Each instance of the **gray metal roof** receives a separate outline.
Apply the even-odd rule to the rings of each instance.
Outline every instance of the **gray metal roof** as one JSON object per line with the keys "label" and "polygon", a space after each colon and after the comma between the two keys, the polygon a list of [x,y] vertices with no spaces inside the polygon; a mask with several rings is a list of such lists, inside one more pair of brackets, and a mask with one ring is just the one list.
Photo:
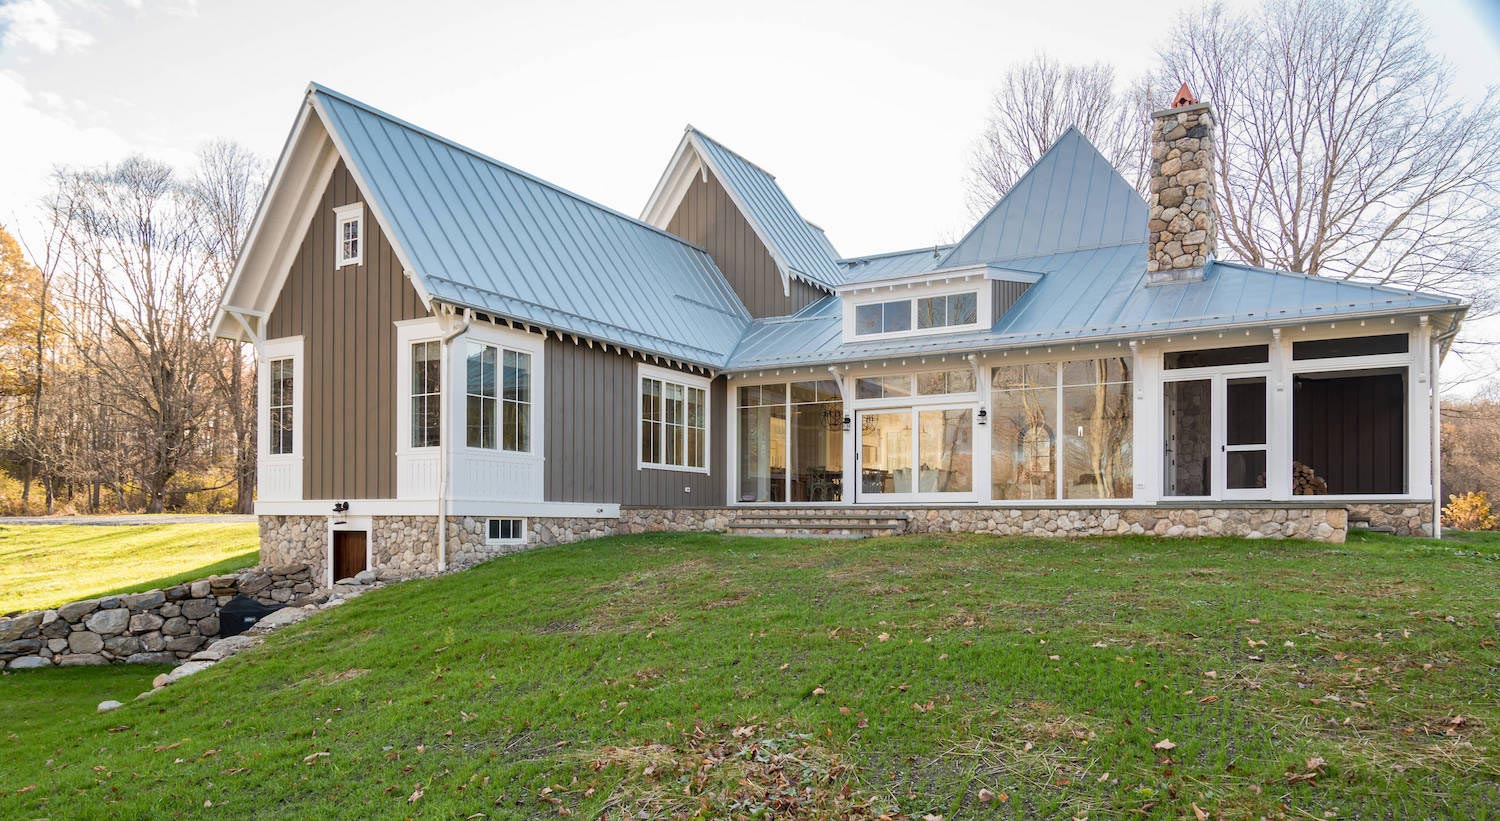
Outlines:
{"label": "gray metal roof", "polygon": [[667,233],[431,133],[329,89],[313,85],[312,99],[365,191],[429,294],[438,300],[693,363],[719,367],[734,348],[751,321],[748,312],[707,253]]}
{"label": "gray metal roof", "polygon": [[689,127],[689,133],[716,176],[745,212],[745,216],[767,244],[772,255],[780,265],[786,265],[790,276],[830,289],[841,283],[843,275],[837,262],[838,255],[822,230],[808,222],[798,213],[772,175],[696,129]]}
{"label": "gray metal roof", "polygon": [[840,313],[826,310],[805,318],[775,321],[757,320],[729,362],[728,370],[742,371],[781,366],[831,364],[888,357],[1011,348],[1059,342],[1128,338],[1249,324],[1266,325],[1321,318],[1374,315],[1462,307],[1458,299],[1355,282],[1312,277],[1231,263],[1210,262],[1201,281],[1146,287],[1146,244],[1142,242],[1005,261],[1006,265],[1044,274],[988,331],[861,342],[843,340]]}
{"label": "gray metal roof", "polygon": [[1141,241],[1145,240],[1148,208],[1141,197],[1078,130],[1070,127],[938,264],[946,268]]}
{"label": "gray metal roof", "polygon": [[952,244],[928,247],[840,260],[839,265],[844,270],[844,284],[910,276],[936,270],[944,254],[952,249]]}

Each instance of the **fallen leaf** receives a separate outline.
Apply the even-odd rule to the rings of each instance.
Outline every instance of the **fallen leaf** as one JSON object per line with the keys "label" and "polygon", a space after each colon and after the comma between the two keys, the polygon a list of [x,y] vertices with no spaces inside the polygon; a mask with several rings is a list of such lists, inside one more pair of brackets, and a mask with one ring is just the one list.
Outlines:
{"label": "fallen leaf", "polygon": [[419,783],[417,784],[412,794],[407,798],[408,803],[415,803],[423,797],[424,792]]}
{"label": "fallen leaf", "polygon": [[1158,750],[1169,751],[1175,748],[1177,745],[1168,739],[1163,739],[1153,745],[1153,748]]}
{"label": "fallen leaf", "polygon": [[1215,695],[1209,695],[1198,700],[1198,703],[1203,704],[1210,704],[1219,701],[1219,697]]}
{"label": "fallen leaf", "polygon": [[330,756],[330,753],[326,751],[312,753],[306,756],[302,759],[304,763],[313,763],[317,758]]}
{"label": "fallen leaf", "polygon": [[1202,673],[1203,677],[1211,679],[1217,679],[1218,675],[1217,671],[1212,670]]}
{"label": "fallen leaf", "polygon": [[981,788],[978,792],[977,797],[980,802],[985,803],[990,803],[996,800],[997,796],[987,788]]}
{"label": "fallen leaf", "polygon": [[889,640],[891,636],[887,633],[883,632],[877,636],[878,641],[883,643]]}
{"label": "fallen leaf", "polygon": [[812,690],[812,695],[819,696],[824,695],[826,691],[823,687],[817,686]]}

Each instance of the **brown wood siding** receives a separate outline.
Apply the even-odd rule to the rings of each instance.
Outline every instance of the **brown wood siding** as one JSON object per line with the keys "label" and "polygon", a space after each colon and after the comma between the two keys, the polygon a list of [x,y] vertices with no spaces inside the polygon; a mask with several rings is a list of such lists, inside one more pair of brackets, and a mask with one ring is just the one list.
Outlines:
{"label": "brown wood siding", "polygon": [[783,293],[781,276],[771,255],[715,176],[709,171],[706,183],[702,174],[696,174],[687,192],[667,226],[668,231],[704,248],[713,259],[754,317],[790,315],[823,296],[825,292],[796,280],[792,280],[790,297]]}
{"label": "brown wood siding", "polygon": [[[384,499],[396,496],[395,438],[396,321],[428,316],[422,300],[404,274],[396,254],[374,220],[369,204],[341,160],[329,181],[268,322],[268,338],[304,336],[303,439],[303,491],[306,499]],[[356,202],[365,202],[363,264],[335,270],[334,208]]]}
{"label": "brown wood siding", "polygon": [[726,426],[726,380],[720,376],[710,385],[709,444],[709,473],[638,468],[638,395],[637,380],[639,360],[601,349],[548,338],[546,350],[546,401],[544,495],[546,501],[617,503],[632,506],[719,506],[725,502]]}
{"label": "brown wood siding", "polygon": [[1004,315],[1021,297],[1029,288],[1031,284],[997,280],[992,283],[993,305],[992,320],[998,322]]}
{"label": "brown wood siding", "polygon": [[1313,468],[1327,483],[1329,494],[1397,494],[1405,492],[1406,414],[1407,393],[1404,374],[1381,374],[1328,379],[1299,377],[1294,380],[1294,459]]}

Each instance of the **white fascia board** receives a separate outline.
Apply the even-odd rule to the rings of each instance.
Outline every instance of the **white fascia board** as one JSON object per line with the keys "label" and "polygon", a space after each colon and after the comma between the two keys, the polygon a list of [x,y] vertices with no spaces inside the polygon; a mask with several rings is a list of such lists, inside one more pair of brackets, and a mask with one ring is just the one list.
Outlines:
{"label": "white fascia board", "polygon": [[[377,516],[437,516],[439,503],[435,500],[355,499],[351,500],[304,500],[255,502],[256,516],[338,516],[342,518]],[[621,505],[615,503],[585,503],[452,500],[446,506],[448,515],[463,516],[563,518],[619,518]],[[348,501],[349,510],[335,515],[332,508],[336,501]]]}
{"label": "white fascia board", "polygon": [[837,287],[836,292],[840,294],[874,291],[909,286],[940,284],[950,281],[982,277],[987,280],[1016,282],[1034,284],[1042,279],[1042,273],[989,264],[975,264],[887,278],[846,283]]}
{"label": "white fascia board", "polygon": [[685,132],[641,214],[641,220],[664,231],[691,185],[693,176],[702,170],[703,165],[690,141],[690,130]]}
{"label": "white fascia board", "polygon": [[336,130],[327,124],[332,119],[310,87],[308,97],[310,104],[318,113],[329,137],[348,168],[363,196],[370,211],[396,255],[406,276],[418,293],[425,308],[430,311],[434,310],[432,297],[397,233],[392,230],[392,225],[381,205],[378,193],[370,184],[357,163],[353,162],[349,151],[340,138]]}

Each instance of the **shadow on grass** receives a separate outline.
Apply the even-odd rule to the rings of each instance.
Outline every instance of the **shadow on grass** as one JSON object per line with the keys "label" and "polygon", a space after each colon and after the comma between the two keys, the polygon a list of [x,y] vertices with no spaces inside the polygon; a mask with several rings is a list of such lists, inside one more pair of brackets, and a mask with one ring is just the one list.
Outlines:
{"label": "shadow on grass", "polygon": [[151,580],[144,581],[97,593],[90,598],[99,598],[167,588],[179,584],[217,575],[227,574],[255,565],[258,558],[258,551],[253,550],[191,570]]}

